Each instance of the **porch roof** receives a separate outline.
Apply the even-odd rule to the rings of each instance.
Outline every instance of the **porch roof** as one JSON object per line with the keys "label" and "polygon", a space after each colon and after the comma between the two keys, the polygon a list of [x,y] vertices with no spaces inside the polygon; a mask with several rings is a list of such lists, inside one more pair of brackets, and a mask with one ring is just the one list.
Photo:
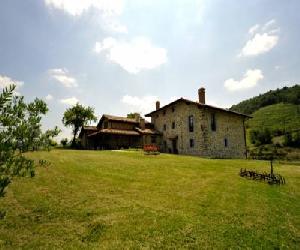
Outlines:
{"label": "porch roof", "polygon": [[132,130],[127,130],[111,129],[102,129],[99,131],[91,134],[87,137],[90,137],[101,134],[108,134],[125,135],[133,136],[137,136],[141,135],[136,131]]}

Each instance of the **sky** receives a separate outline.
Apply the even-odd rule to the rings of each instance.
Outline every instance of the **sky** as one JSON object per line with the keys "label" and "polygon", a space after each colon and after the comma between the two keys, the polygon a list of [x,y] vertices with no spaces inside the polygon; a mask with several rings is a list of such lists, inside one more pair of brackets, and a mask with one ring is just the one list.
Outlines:
{"label": "sky", "polygon": [[180,0],[17,0],[0,0],[0,89],[13,83],[17,85],[17,92],[30,101],[37,97],[44,99],[47,103],[50,111],[43,121],[43,128],[48,129],[58,125],[62,130],[60,137],[70,137],[70,129],[65,129],[61,121],[65,110],[78,102],[83,105],[93,107],[98,118],[103,114],[108,114],[125,116],[131,112],[148,113],[155,109],[155,101],[159,100],[162,105],[181,97],[197,101],[197,90],[201,87],[206,88],[206,103],[225,108],[241,101],[272,89],[299,84],[300,80],[300,14],[300,1],[296,0]]}

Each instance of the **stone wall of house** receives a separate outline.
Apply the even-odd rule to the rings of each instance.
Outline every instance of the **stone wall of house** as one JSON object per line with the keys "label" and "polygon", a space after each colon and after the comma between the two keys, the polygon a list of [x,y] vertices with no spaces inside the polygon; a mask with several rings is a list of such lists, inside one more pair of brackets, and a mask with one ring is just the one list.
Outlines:
{"label": "stone wall of house", "polygon": [[[190,103],[180,102],[171,106],[154,114],[151,118],[151,120],[157,130],[163,133],[162,142],[160,146],[163,152],[173,152],[172,140],[177,140],[177,148],[179,154],[196,155],[207,157],[228,158],[245,158],[245,154],[246,150],[245,141],[243,121],[243,117],[233,114],[204,107],[199,107]],[[193,133],[189,131],[189,124],[188,120],[190,115],[193,115],[194,125]],[[211,130],[211,113],[215,114],[216,126],[216,131]],[[190,140],[193,140],[193,147],[190,146]],[[176,126],[172,129],[172,123]],[[165,124],[166,129],[163,128]]]}

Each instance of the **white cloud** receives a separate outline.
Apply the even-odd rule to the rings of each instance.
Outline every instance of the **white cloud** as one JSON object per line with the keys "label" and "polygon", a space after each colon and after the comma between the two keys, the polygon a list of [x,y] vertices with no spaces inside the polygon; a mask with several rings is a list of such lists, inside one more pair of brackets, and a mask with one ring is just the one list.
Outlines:
{"label": "white cloud", "polygon": [[121,15],[123,11],[124,0],[44,0],[47,6],[61,10],[70,15],[75,17],[79,17],[83,14],[87,12],[91,9],[98,10],[97,14],[99,14],[97,19],[102,28],[107,31],[119,33],[127,33],[127,27],[121,24],[116,18]]}
{"label": "white cloud", "polygon": [[249,29],[248,33],[250,34],[254,34],[254,33],[260,26],[261,25],[257,24],[253,26]]}
{"label": "white cloud", "polygon": [[158,97],[156,96],[152,96],[148,95],[141,97],[126,95],[122,97],[121,102],[127,105],[131,108],[130,112],[139,112],[142,114],[148,113],[149,112],[155,109],[155,103],[158,99]]}
{"label": "white cloud", "polygon": [[95,44],[94,51],[97,53],[105,53],[108,60],[112,61],[111,62],[119,64],[122,68],[129,72],[129,73],[136,74],[143,70],[147,70],[156,68],[167,62],[167,52],[165,48],[154,47],[148,39],[144,37],[137,37],[130,41],[119,41],[111,37],[106,37],[102,42],[98,42]]}
{"label": "white cloud", "polygon": [[78,85],[76,79],[70,75],[67,69],[63,69],[57,68],[59,69],[51,69],[48,71],[51,77],[55,79],[66,87],[70,88],[74,87],[78,87]]}
{"label": "white cloud", "polygon": [[267,33],[262,33],[264,34],[256,34],[252,39],[248,41],[242,50],[242,55],[245,56],[253,56],[268,52],[269,51],[274,47],[275,47],[278,41],[278,36],[274,35],[271,35]]}
{"label": "white cloud", "polygon": [[250,28],[248,32],[252,37],[250,40],[249,39],[243,48],[239,56],[254,56],[265,53],[269,51],[274,48],[277,44],[279,39],[278,33],[281,29],[277,28],[270,30],[269,29],[276,23],[274,19],[271,20],[262,26],[261,31],[261,33],[257,32],[260,27],[259,23]]}
{"label": "white cloud", "polygon": [[101,25],[102,26],[104,30],[117,33],[123,33],[127,34],[128,32],[127,26],[126,26],[122,24],[117,20],[114,18],[107,17],[102,20]]}
{"label": "white cloud", "polygon": [[50,94],[49,94],[44,98],[48,101],[53,100],[53,96]]}
{"label": "white cloud", "polygon": [[10,85],[14,85],[12,84],[16,85],[16,89],[18,89],[24,85],[24,82],[11,79],[10,77],[2,75],[0,75],[0,88],[4,88],[9,86]]}
{"label": "white cloud", "polygon": [[263,25],[262,30],[267,30],[271,27],[276,23],[275,19],[273,19],[264,24],[264,27]]}
{"label": "white cloud", "polygon": [[75,97],[70,97],[72,98],[61,99],[60,102],[64,104],[71,105],[71,106],[76,105],[77,102],[78,104],[79,100]]}
{"label": "white cloud", "polygon": [[239,90],[248,89],[256,86],[259,80],[263,79],[264,77],[262,71],[259,69],[255,69],[253,70],[249,69],[244,75],[244,77],[240,80],[235,80],[232,78],[229,79],[224,82],[224,86],[230,91],[235,91]]}
{"label": "white cloud", "polygon": [[73,16],[77,16],[82,15],[83,12],[87,11],[92,8],[96,9],[102,12],[103,15],[106,16],[120,15],[122,13],[123,9],[123,0],[45,0],[46,5],[58,9],[62,10],[69,14]]}

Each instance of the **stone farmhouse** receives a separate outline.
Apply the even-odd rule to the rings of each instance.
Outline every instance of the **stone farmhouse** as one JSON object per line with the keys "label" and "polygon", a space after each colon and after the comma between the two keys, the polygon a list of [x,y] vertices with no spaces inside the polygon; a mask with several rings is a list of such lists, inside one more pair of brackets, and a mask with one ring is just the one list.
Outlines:
{"label": "stone farmhouse", "polygon": [[198,101],[193,101],[182,98],[176,100],[160,108],[160,102],[156,101],[156,110],[146,115],[146,117],[151,117],[151,122],[154,126],[154,129],[162,133],[162,140],[161,150],[165,152],[178,154],[195,155],[206,157],[223,158],[246,158],[246,146],[245,121],[249,116],[235,112],[205,104],[205,89],[201,87],[198,91]]}
{"label": "stone farmhouse", "polygon": [[148,122],[143,118],[138,115],[133,118],[121,117],[109,115],[103,115],[100,120],[97,126],[84,126],[80,132],[79,137],[81,140],[81,144],[84,149],[109,149],[134,148],[138,148],[142,147],[147,144],[161,144],[158,140],[161,136],[159,132],[154,129],[154,125]]}
{"label": "stone farmhouse", "polygon": [[116,149],[134,147],[142,147],[149,144],[154,144],[158,146],[161,152],[191,155],[196,155],[204,157],[223,158],[246,158],[246,145],[245,120],[250,116],[205,104],[205,89],[201,87],[198,91],[198,101],[193,101],[182,98],[176,100],[160,108],[160,102],[156,101],[156,109],[145,116],[151,118],[151,122],[147,122],[144,118],[137,116],[133,118],[120,117],[108,115],[103,115],[100,120],[97,126],[87,126],[82,129],[79,136],[81,139],[82,147],[88,149]]}

